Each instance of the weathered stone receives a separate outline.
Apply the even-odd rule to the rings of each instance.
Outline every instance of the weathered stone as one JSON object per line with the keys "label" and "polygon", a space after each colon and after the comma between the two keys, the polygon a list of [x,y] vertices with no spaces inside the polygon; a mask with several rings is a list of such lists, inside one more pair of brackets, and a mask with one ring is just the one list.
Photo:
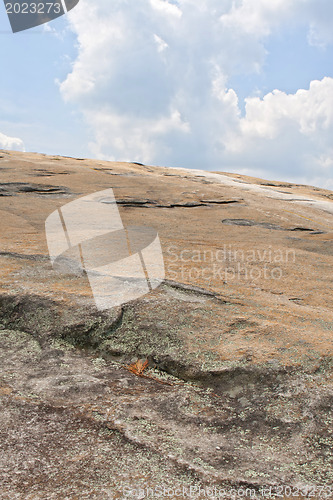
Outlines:
{"label": "weathered stone", "polygon": [[[226,492],[225,498],[232,498],[231,488],[253,488],[259,499],[262,486],[318,487],[332,485],[333,322],[332,301],[332,193],[318,188],[274,182],[237,175],[182,170],[122,163],[56,157],[3,151],[0,157],[0,205],[1,227],[0,272],[0,379],[1,499],[125,498],[126,487],[134,489],[127,498],[139,498],[139,487],[198,488],[215,487]],[[111,187],[115,193],[124,226],[151,226],[159,232],[166,268],[166,280],[158,289],[136,300],[102,313],[96,309],[86,275],[69,268],[65,274],[51,267],[43,226],[49,214],[69,201]],[[125,368],[139,359],[150,363],[141,377]]]}

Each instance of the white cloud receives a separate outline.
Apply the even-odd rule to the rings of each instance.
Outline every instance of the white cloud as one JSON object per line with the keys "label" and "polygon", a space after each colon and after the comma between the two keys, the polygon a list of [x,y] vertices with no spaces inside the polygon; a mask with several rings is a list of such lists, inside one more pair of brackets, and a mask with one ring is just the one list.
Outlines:
{"label": "white cloud", "polygon": [[153,8],[160,12],[169,16],[173,16],[174,17],[179,18],[182,16],[182,12],[180,8],[177,5],[170,3],[166,0],[150,0],[150,3]]}
{"label": "white cloud", "polygon": [[221,21],[224,27],[250,34],[257,38],[269,35],[273,28],[289,17],[296,4],[302,0],[243,0],[243,2],[234,2],[229,12],[221,16]]}
{"label": "white cloud", "polygon": [[160,37],[158,35],[154,34],[154,39],[156,43],[158,48],[158,52],[161,52],[168,48],[168,44]]}
{"label": "white cloud", "polygon": [[266,37],[283,23],[290,23],[297,24],[302,23],[308,26],[308,39],[311,44],[323,47],[328,43],[333,42],[333,32],[332,28],[333,12],[333,5],[332,0],[235,0],[230,11],[221,17],[221,21],[226,28],[230,28],[239,32],[247,33],[257,38]]}
{"label": "white cloud", "polygon": [[302,135],[307,136],[310,141],[322,141],[326,138],[327,147],[330,143],[329,138],[333,137],[333,79],[326,77],[321,81],[312,81],[309,90],[301,89],[294,94],[289,94],[276,90],[266,95],[261,99],[257,97],[246,99],[246,116],[239,121],[239,130],[235,131],[236,140],[235,145],[230,139],[226,144],[226,148],[232,150],[239,150],[240,146],[244,149],[248,141],[263,139],[274,140],[291,128]]}
{"label": "white cloud", "polygon": [[20,151],[24,151],[24,145],[22,140],[21,139],[7,136],[0,132],[0,148],[3,149]]}
{"label": "white cloud", "polygon": [[333,128],[333,79],[327,77],[320,81],[312,81],[308,90],[300,89],[294,94],[289,94],[276,90],[266,95],[261,99],[256,97],[246,99],[246,115],[239,120],[237,125],[224,138],[224,144],[227,156],[234,161],[254,166],[261,169],[282,172],[288,176],[293,175],[295,179],[303,173],[310,179],[314,171],[325,179],[333,166],[333,150],[332,146]]}
{"label": "white cloud", "polygon": [[[148,163],[152,158],[168,154],[168,145],[160,140],[169,134],[176,133],[187,134],[189,131],[189,125],[182,121],[181,117],[178,111],[174,110],[169,116],[163,117],[158,120],[148,119],[142,119],[134,125],[132,119],[126,116],[120,116],[109,111],[87,113],[88,120],[96,132],[96,141],[91,144],[91,148],[97,157],[115,160],[119,159],[120,154],[123,161],[127,161],[140,160]],[[111,144],[111,154],[103,154],[103,151],[110,151]]]}
{"label": "white cloud", "polygon": [[301,171],[308,172],[315,166],[322,173],[332,168],[332,150],[329,145],[329,138],[332,133],[332,78],[312,82],[309,90],[300,90],[294,94],[286,94],[277,90],[263,97],[246,99],[246,114],[242,118],[237,94],[228,82],[233,75],[246,75],[261,71],[266,57],[265,41],[269,35],[287,24],[291,26],[302,25],[308,29],[308,41],[321,47],[330,42],[333,15],[332,0],[168,0],[112,0],[97,0],[93,2],[82,0],[69,15],[71,28],[76,33],[78,52],[71,71],[60,85],[60,90],[65,100],[74,103],[80,108],[92,134],[91,149],[96,156],[113,159],[138,161],[175,166],[188,166],[212,169],[261,169],[264,173],[282,171],[282,176],[290,173],[291,164],[297,176]]}
{"label": "white cloud", "polygon": [[333,32],[332,28],[333,16],[333,2],[330,0],[319,0],[314,2],[307,0],[308,14],[310,20],[309,25],[308,40],[311,45],[321,48],[326,48],[328,44],[333,43]]}

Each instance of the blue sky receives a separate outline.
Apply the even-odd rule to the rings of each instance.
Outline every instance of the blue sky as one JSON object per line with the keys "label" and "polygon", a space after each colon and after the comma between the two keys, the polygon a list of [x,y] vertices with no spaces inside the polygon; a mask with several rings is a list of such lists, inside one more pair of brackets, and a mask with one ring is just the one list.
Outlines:
{"label": "blue sky", "polygon": [[332,48],[320,48],[310,45],[307,41],[307,28],[302,26],[297,29],[293,28],[287,26],[269,38],[265,45],[267,55],[262,70],[259,74],[253,74],[249,75],[245,78],[242,74],[236,76],[229,81],[230,86],[236,90],[240,101],[240,106],[243,113],[245,105],[244,99],[249,96],[254,95],[258,92],[263,95],[276,89],[282,90],[287,93],[294,93],[301,88],[309,88],[310,82],[317,79],[320,80],[327,76],[333,77],[333,52]]}
{"label": "blue sky", "polygon": [[0,55],[1,59],[0,90],[0,148],[22,149],[52,154],[143,162],[149,164],[239,172],[271,179],[281,179],[333,188],[333,33],[333,0],[200,0],[169,1],[165,0],[82,0],[69,14],[37,28],[12,35],[4,7],[0,4]]}
{"label": "blue sky", "polygon": [[33,151],[69,155],[80,155],[89,156],[89,150],[81,147],[87,143],[87,128],[83,124],[79,111],[63,101],[57,80],[65,78],[71,67],[71,62],[76,54],[75,44],[76,36],[67,28],[68,22],[66,18],[60,18],[49,24],[54,31],[47,31],[44,26],[14,34],[9,31],[10,27],[3,8],[0,14],[0,56],[3,66],[7,70],[1,72],[0,81],[0,132],[7,135],[21,138],[27,151]]}

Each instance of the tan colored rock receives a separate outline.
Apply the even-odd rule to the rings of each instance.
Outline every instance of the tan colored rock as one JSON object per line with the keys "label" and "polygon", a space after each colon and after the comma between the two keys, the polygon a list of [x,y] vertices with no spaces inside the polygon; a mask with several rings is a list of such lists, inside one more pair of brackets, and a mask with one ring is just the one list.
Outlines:
{"label": "tan colored rock", "polygon": [[[333,250],[333,192],[313,187],[270,181],[232,174],[195,171],[25,153],[0,151],[1,282],[1,373],[0,396],[3,400],[2,429],[9,429],[2,437],[5,476],[1,498],[43,498],[123,498],[125,486],[214,486],[227,491],[225,498],[231,498],[230,488],[245,486],[255,489],[259,496],[261,486],[315,487],[332,484],[332,378],[333,326],[331,269]],[[96,309],[87,277],[69,272],[64,275],[51,267],[44,229],[45,219],[56,209],[77,198],[110,188],[114,191],[124,226],[148,226],[158,230],[165,262],[166,280],[159,288],[134,301],[101,313]],[[123,367],[139,360],[149,360],[149,367],[140,378]],[[23,436],[22,447],[14,436]]]}

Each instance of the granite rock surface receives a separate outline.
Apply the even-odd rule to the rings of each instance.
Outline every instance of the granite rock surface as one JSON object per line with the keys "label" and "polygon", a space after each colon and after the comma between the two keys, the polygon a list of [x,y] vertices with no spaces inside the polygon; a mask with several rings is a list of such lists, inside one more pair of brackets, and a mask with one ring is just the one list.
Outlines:
{"label": "granite rock surface", "polygon": [[[0,209],[1,231],[0,262],[0,443],[0,499],[145,498],[150,487],[151,498],[177,498],[192,494],[192,498],[205,498],[215,487],[215,498],[237,498],[235,491],[247,491],[248,498],[265,498],[263,487],[279,498],[329,497],[333,490],[333,310],[332,279],[333,239],[333,192],[314,187],[265,180],[234,174],[179,169],[6,151],[0,151]],[[45,220],[54,211],[75,199],[112,187],[124,226],[145,226],[158,231],[165,264],[165,280],[158,288],[135,300],[102,312],[96,308],[86,273],[62,272],[51,266],[45,234]]]}

